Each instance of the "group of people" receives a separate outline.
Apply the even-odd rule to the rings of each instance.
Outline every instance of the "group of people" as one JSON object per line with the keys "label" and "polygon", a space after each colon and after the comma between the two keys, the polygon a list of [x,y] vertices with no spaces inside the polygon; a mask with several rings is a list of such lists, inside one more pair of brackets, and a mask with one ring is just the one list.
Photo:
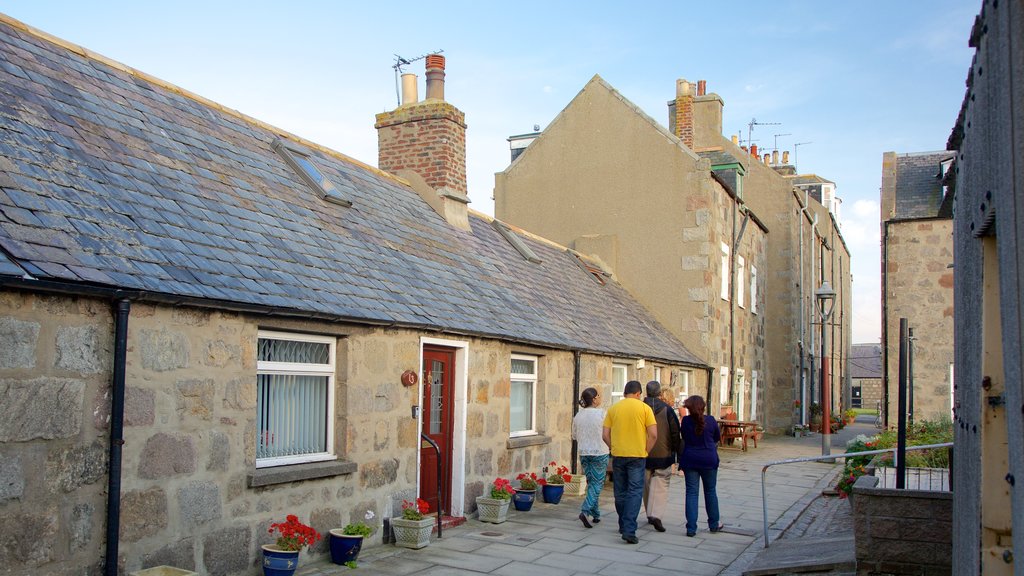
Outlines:
{"label": "group of people", "polygon": [[666,531],[662,519],[666,509],[669,484],[673,473],[684,475],[686,536],[695,536],[697,529],[699,489],[703,483],[705,506],[710,532],[719,532],[723,526],[720,520],[716,486],[719,459],[717,449],[721,433],[715,418],[706,414],[706,403],[700,395],[689,396],[683,404],[689,413],[680,420],[675,408],[662,398],[662,385],[657,381],[648,382],[644,400],[641,382],[635,380],[626,383],[622,399],[606,411],[601,408],[603,398],[595,388],[587,388],[581,394],[579,410],[573,421],[572,434],[577,443],[581,464],[587,479],[587,492],[578,518],[587,529],[600,522],[599,497],[606,477],[609,454],[612,458],[614,500],[621,538],[632,545],[639,542],[636,533],[641,506],[645,508],[648,523],[660,532]]}

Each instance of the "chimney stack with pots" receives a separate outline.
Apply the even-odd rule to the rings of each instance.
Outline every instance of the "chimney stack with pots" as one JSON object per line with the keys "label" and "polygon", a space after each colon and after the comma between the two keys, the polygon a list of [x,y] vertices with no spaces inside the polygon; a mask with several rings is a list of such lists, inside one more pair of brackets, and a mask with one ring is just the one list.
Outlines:
{"label": "chimney stack with pots", "polygon": [[706,80],[699,80],[695,85],[684,79],[678,79],[676,85],[676,97],[668,102],[669,114],[669,130],[689,148],[716,145],[722,137],[722,112],[724,104],[721,98],[716,94],[706,94]]}
{"label": "chimney stack with pots", "polygon": [[431,54],[426,57],[426,99],[418,102],[415,74],[402,74],[402,104],[394,110],[377,114],[375,127],[378,131],[378,168],[406,179],[419,194],[452,225],[468,230],[465,133],[466,129],[464,113],[444,100],[445,57],[439,54]]}
{"label": "chimney stack with pots", "polygon": [[773,150],[772,155],[772,163],[773,165],[778,164],[779,159],[779,155],[778,150]]}
{"label": "chimney stack with pots", "polygon": [[789,164],[789,151],[783,151],[782,158],[782,164],[787,165]]}

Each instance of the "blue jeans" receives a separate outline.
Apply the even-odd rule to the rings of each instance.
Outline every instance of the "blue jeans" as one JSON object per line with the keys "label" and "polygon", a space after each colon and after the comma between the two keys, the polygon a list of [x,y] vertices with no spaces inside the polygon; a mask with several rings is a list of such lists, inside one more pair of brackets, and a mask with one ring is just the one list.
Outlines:
{"label": "blue jeans", "polygon": [[644,474],[646,459],[642,457],[613,457],[613,485],[616,511],[618,516],[619,530],[623,536],[635,536],[637,525],[637,518],[641,509],[644,481]]}
{"label": "blue jeans", "polygon": [[716,492],[717,476],[718,469],[684,469],[685,485],[685,512],[687,533],[694,533],[697,529],[699,484],[703,483],[705,508],[708,518],[708,524],[711,529],[717,528],[720,522],[718,497]]}
{"label": "blue jeans", "polygon": [[589,515],[596,519],[600,519],[599,498],[607,473],[607,464],[609,456],[605,455],[597,455],[581,456],[580,461],[587,480],[587,488],[585,498],[581,508],[581,512]]}

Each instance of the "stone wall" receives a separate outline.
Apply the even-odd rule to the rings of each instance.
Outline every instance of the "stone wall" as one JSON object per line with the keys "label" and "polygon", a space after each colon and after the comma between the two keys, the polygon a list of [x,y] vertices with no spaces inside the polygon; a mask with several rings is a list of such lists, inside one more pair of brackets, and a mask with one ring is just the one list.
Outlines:
{"label": "stone wall", "polygon": [[[178,306],[172,307],[135,302],[130,311],[128,336],[119,561],[125,571],[166,564],[210,574],[251,574],[256,568],[260,545],[271,542],[268,526],[292,513],[324,534],[373,511],[376,525],[399,512],[400,501],[417,497],[418,420],[412,419],[410,406],[420,403],[417,386],[403,388],[398,379],[404,370],[419,371],[421,332],[280,319]],[[100,300],[43,296],[0,290],[0,341],[14,343],[0,349],[0,394],[7,415],[0,422],[0,553],[9,574],[99,574],[104,561],[110,389],[113,337],[112,304]],[[465,424],[454,432],[465,437],[462,465],[455,473],[465,513],[475,512],[475,499],[495,477],[540,470],[551,460],[570,465],[574,362],[572,352],[516,346],[495,340],[463,339],[467,377],[455,407],[465,406]],[[334,445],[339,464],[329,477],[310,478],[301,465],[270,468],[280,478],[267,480],[266,468],[256,469],[256,347],[260,328],[337,336]],[[512,443],[509,438],[510,354],[538,355],[537,437]],[[580,386],[596,386],[609,396],[613,357],[581,355]],[[379,530],[365,544],[370,547],[383,543]],[[662,365],[665,379],[680,366]],[[312,550],[313,555],[326,553],[325,541]]]}
{"label": "stone wall", "polygon": [[951,574],[952,534],[952,511],[953,497],[951,492],[939,492],[875,488],[879,479],[866,475],[859,478],[854,486],[851,497],[858,575],[866,576],[875,574],[928,576],[946,574]]}

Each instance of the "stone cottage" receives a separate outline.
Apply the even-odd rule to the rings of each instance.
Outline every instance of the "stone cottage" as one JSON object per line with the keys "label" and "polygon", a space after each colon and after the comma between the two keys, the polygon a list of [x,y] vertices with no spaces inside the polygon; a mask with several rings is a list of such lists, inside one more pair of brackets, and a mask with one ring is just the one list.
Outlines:
{"label": "stone cottage", "polygon": [[[609,395],[616,379],[653,377],[677,385],[683,372],[710,370],[595,262],[571,250],[466,209],[465,190],[409,169],[402,178],[376,169],[0,15],[0,391],[5,417],[0,423],[0,558],[10,574],[97,574],[167,564],[211,574],[251,574],[271,524],[293,513],[323,532],[374,511],[376,524],[396,514],[401,500],[423,497],[442,515],[460,517],[475,512],[474,500],[493,479],[572,460],[571,419],[579,389],[595,385]],[[425,105],[457,115],[429,90],[426,103],[408,102],[399,115]],[[439,454],[421,449],[421,434],[439,443]],[[443,60],[433,59],[431,79],[443,81]]]}

